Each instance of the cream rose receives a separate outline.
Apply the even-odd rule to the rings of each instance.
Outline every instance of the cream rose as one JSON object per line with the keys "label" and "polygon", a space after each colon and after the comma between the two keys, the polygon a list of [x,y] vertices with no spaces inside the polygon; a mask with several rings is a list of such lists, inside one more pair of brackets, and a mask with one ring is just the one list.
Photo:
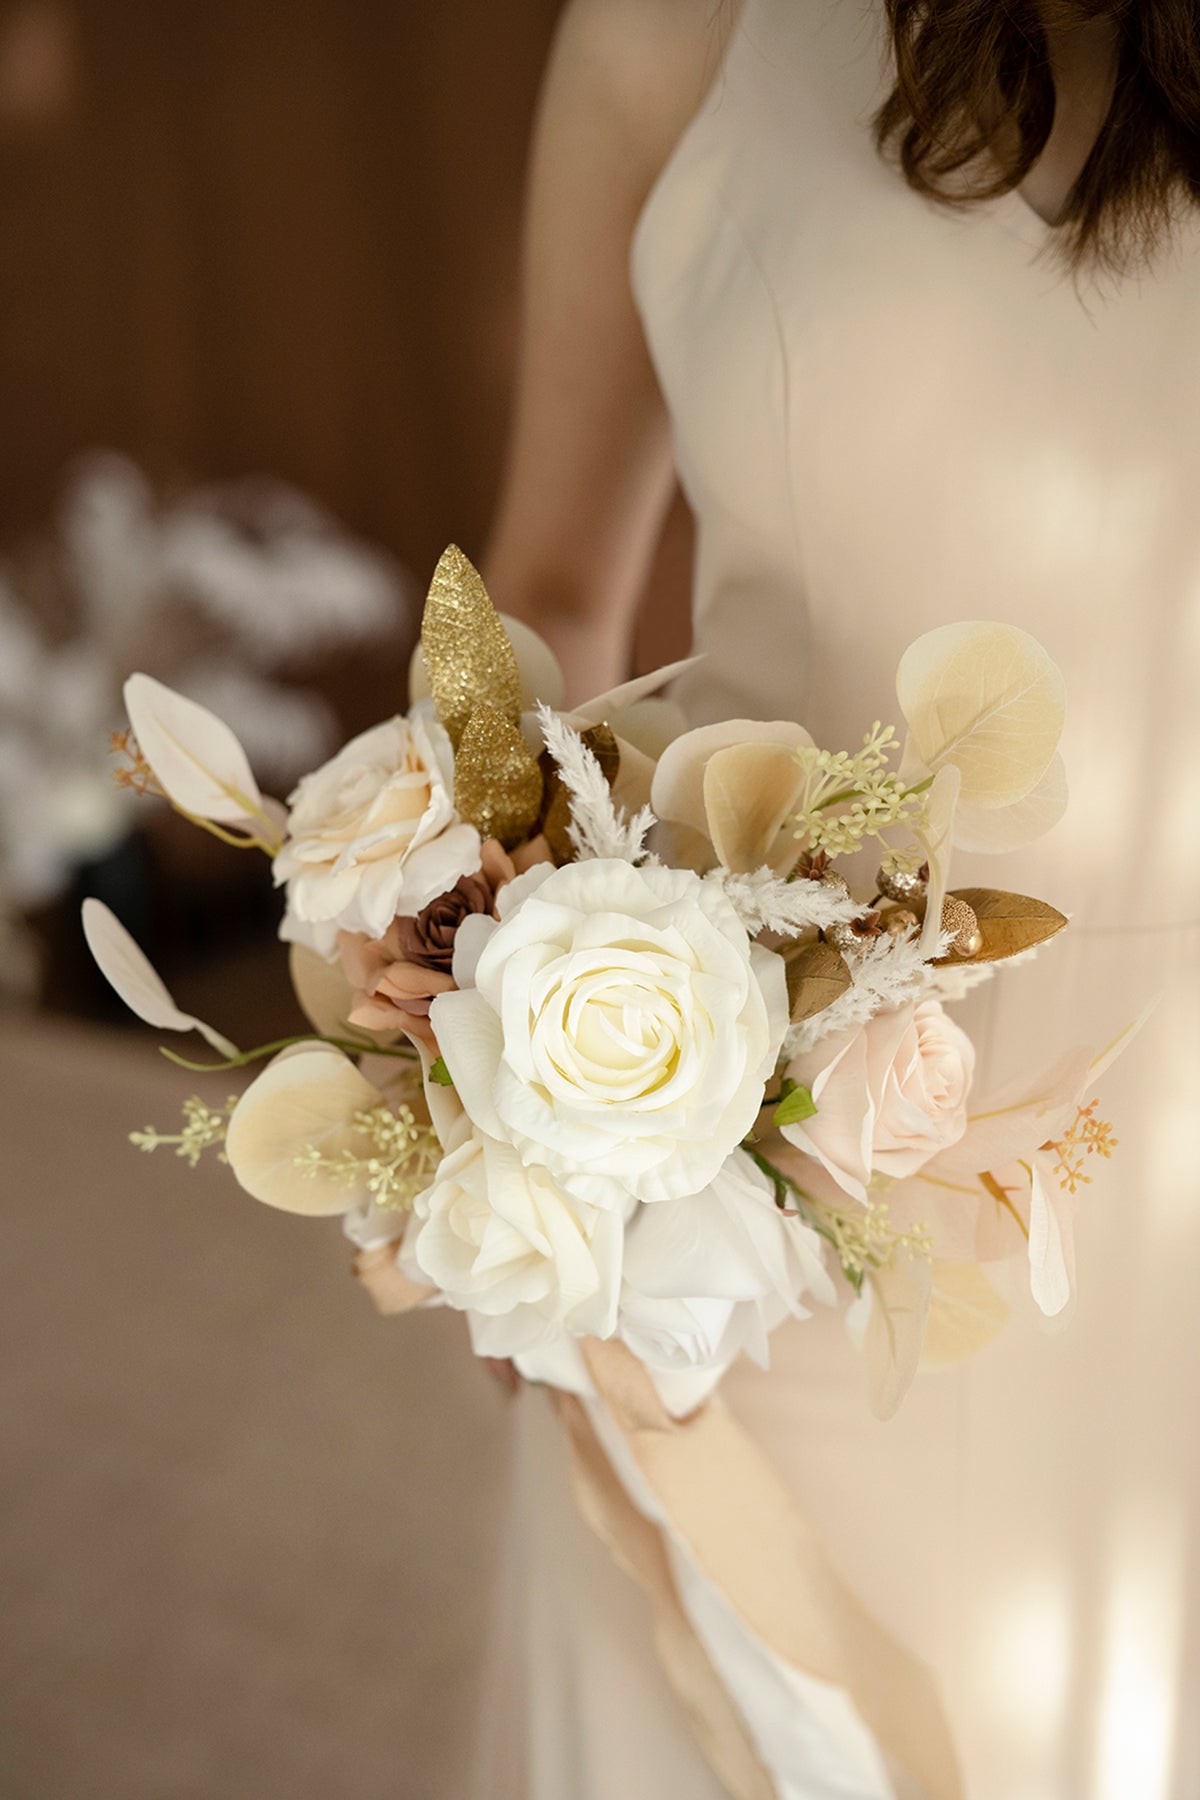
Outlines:
{"label": "cream rose", "polygon": [[729,1157],[713,1182],[700,1194],[639,1208],[626,1233],[619,1334],[640,1359],[654,1371],[709,1368],[721,1372],[742,1350],[766,1367],[768,1333],[788,1315],[808,1317],[803,1295],[831,1304],[836,1294],[823,1262],[820,1240],[808,1226],[780,1212],[768,1182],[740,1150]]}
{"label": "cream rose", "polygon": [[275,884],[287,886],[287,909],[280,935],[306,944],[332,961],[339,930],[358,932],[372,939],[382,938],[398,913],[415,915],[464,875],[480,869],[481,835],[459,819],[453,804],[453,751],[430,703],[425,702],[353,739],[332,760],[302,780],[291,797],[287,839],[274,864]]}
{"label": "cream rose", "polygon": [[620,1282],[623,1224],[621,1215],[580,1204],[562,1193],[544,1167],[525,1167],[513,1146],[470,1132],[443,1159],[435,1183],[416,1200],[401,1259],[407,1272],[438,1287],[450,1305],[486,1321],[487,1355],[509,1356],[533,1348],[564,1329],[574,1335],[608,1336],[614,1330]]}
{"label": "cream rose", "polygon": [[781,1129],[783,1137],[818,1160],[845,1192],[863,1201],[872,1170],[897,1178],[912,1175],[934,1155],[957,1142],[967,1128],[967,1102],[974,1070],[974,1046],[936,1000],[924,1000],[875,1017],[855,1031],[830,1037],[791,1065],[786,1073],[811,1091],[818,1112],[813,1117]]}
{"label": "cream rose", "polygon": [[476,917],[463,922],[456,943],[454,973],[459,990],[434,999],[430,1020],[463,1106],[481,1130],[516,1147],[527,1164],[547,1167],[561,1188],[590,1203],[619,1210],[630,1197],[655,1203],[705,1188],[755,1122],[788,1020],[782,960],[751,941],[720,889],[687,871],[603,859],[528,872],[498,897],[499,922]]}

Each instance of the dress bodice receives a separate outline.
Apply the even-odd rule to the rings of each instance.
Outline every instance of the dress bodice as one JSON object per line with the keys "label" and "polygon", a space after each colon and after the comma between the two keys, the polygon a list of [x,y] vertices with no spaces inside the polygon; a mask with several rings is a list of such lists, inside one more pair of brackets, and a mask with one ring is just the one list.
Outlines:
{"label": "dress bodice", "polygon": [[730,715],[802,718],[820,743],[849,747],[875,718],[897,719],[892,677],[902,648],[923,630],[959,618],[1004,618],[1033,630],[1065,669],[1071,710],[1064,749],[1074,798],[1069,816],[1026,866],[1045,872],[1064,904],[1088,926],[1173,925],[1199,916],[1200,812],[1183,772],[1194,759],[1193,714],[1200,691],[1200,227],[1190,222],[1150,272],[1124,281],[1065,273],[1050,229],[1017,193],[956,212],[915,195],[874,150],[869,119],[887,87],[878,9],[852,0],[749,0],[720,73],[649,197],[634,242],[634,286],[673,421],[678,465],[698,526],[694,632],[706,658],[679,696],[697,722]]}

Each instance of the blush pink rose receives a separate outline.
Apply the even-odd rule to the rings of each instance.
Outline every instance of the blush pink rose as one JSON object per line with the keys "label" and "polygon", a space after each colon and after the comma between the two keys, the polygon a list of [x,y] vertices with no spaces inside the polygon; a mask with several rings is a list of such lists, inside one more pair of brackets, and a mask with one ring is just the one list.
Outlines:
{"label": "blush pink rose", "polygon": [[786,1070],[791,1079],[808,1088],[818,1109],[814,1117],[782,1128],[782,1136],[825,1168],[843,1191],[864,1203],[872,1171],[899,1179],[913,1174],[937,1153],[958,1142],[967,1128],[967,1105],[974,1069],[974,1047],[964,1032],[949,1017],[940,1003],[930,998],[878,1016],[853,1031],[832,1036],[795,1061]]}

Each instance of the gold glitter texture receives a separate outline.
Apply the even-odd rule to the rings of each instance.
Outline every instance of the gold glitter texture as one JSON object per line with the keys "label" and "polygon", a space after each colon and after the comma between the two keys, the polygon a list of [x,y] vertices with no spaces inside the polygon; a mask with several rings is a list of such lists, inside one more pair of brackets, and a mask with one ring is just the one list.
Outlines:
{"label": "gold glitter texture", "polygon": [[476,709],[485,703],[515,730],[521,717],[521,685],[514,651],[476,569],[458,546],[450,545],[439,559],[425,604],[421,634],[422,651],[437,712],[456,750]]}
{"label": "gold glitter texture", "polygon": [[537,819],[543,798],[543,778],[537,762],[519,729],[490,703],[476,704],[461,734],[456,755],[454,780],[456,808],[463,819],[477,828],[483,837],[496,837],[507,849],[525,840]]}
{"label": "gold glitter texture", "polygon": [[983,946],[982,936],[979,931],[977,917],[973,909],[967,902],[955,895],[947,895],[942,903],[941,922],[942,931],[954,933],[952,948],[958,956],[969,959],[977,955]]}

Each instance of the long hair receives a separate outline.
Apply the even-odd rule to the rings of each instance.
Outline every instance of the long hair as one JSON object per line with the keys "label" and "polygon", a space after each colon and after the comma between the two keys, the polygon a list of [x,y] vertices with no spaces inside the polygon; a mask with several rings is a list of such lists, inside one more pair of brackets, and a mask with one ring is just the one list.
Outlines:
{"label": "long hair", "polygon": [[885,0],[894,51],[896,84],[874,119],[876,142],[896,160],[911,188],[954,206],[990,199],[1020,187],[1050,137],[1055,97],[1045,31],[1048,16],[1066,22],[1111,13],[1118,33],[1118,61],[1111,109],[1059,220],[1061,248],[1076,269],[1089,262],[1122,272],[1150,258],[1186,207],[1200,203],[1200,4],[1191,0],[939,0]]}

